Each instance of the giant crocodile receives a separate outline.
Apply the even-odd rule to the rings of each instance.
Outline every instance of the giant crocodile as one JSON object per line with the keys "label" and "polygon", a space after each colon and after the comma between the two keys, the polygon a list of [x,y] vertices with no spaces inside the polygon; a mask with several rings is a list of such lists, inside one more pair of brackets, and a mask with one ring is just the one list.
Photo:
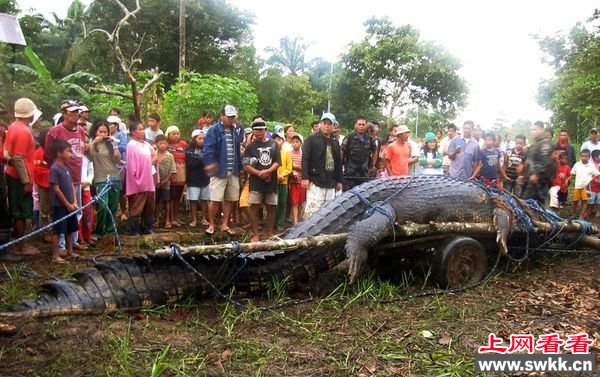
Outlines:
{"label": "giant crocodile", "polygon": [[[186,261],[196,269],[196,273],[176,259],[164,259],[151,255],[132,257],[121,257],[89,267],[73,275],[73,279],[50,281],[42,285],[40,295],[35,299],[0,309],[0,317],[44,317],[57,315],[88,314],[136,310],[154,305],[176,302],[187,296],[205,297],[214,293],[207,281],[198,278],[198,272],[222,290],[234,287],[237,292],[256,293],[265,291],[274,279],[285,280],[287,289],[295,289],[348,258],[350,263],[350,279],[354,280],[362,271],[369,254],[369,250],[392,234],[394,226],[410,223],[427,224],[434,222],[463,222],[489,224],[494,228],[495,243],[502,252],[507,253],[506,239],[523,230],[521,223],[514,221],[516,200],[507,204],[508,197],[485,187],[476,182],[457,179],[446,176],[422,176],[384,178],[364,183],[328,202],[310,217],[284,232],[280,237],[289,240],[315,236],[348,233],[346,242],[334,243],[325,248],[302,248],[290,251],[274,250],[230,256],[217,255],[207,256],[186,256]],[[522,202],[518,202],[521,212],[526,213],[529,220],[544,221]]]}

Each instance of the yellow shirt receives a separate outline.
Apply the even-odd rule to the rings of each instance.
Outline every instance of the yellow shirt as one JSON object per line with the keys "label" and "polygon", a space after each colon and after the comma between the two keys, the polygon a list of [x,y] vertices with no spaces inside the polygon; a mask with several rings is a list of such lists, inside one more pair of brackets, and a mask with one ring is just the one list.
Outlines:
{"label": "yellow shirt", "polygon": [[284,177],[283,181],[279,182],[279,184],[287,185],[289,176],[292,172],[292,159],[290,153],[286,150],[282,149],[280,150],[282,163],[277,170],[278,176],[282,176]]}

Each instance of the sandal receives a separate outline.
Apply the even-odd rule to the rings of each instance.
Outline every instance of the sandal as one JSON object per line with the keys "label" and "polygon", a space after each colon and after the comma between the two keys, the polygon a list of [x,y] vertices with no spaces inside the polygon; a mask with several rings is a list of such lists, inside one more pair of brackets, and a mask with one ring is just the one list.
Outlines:
{"label": "sandal", "polygon": [[164,228],[167,229],[171,229],[173,227],[171,223],[166,223]]}
{"label": "sandal", "polygon": [[214,233],[214,229],[210,227],[206,229],[205,232],[207,235],[211,235],[211,237]]}
{"label": "sandal", "polygon": [[0,323],[0,334],[1,336],[5,336],[14,335],[17,331],[17,327],[13,325],[8,324]]}
{"label": "sandal", "polygon": [[67,262],[66,260],[60,257],[56,258],[54,258],[52,259],[52,263],[62,264],[66,264]]}
{"label": "sandal", "polygon": [[202,220],[201,223],[202,226],[208,226],[210,225],[208,221],[206,220]]}
{"label": "sandal", "polygon": [[196,221],[192,221],[189,225],[191,227],[195,227],[197,226],[197,222]]}

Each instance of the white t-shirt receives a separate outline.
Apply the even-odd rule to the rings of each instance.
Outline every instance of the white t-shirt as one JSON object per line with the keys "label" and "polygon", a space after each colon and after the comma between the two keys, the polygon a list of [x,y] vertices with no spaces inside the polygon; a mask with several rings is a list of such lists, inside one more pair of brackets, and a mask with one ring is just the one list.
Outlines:
{"label": "white t-shirt", "polygon": [[571,170],[571,175],[575,175],[575,189],[579,189],[586,188],[590,183],[594,177],[600,174],[594,163],[589,162],[589,160],[587,164],[582,164],[581,161],[577,161]]}
{"label": "white t-shirt", "polygon": [[153,131],[150,127],[146,127],[148,128],[145,128],[145,140],[150,143],[154,145],[156,136],[164,134],[163,133],[163,132],[160,128],[156,131]]}
{"label": "white t-shirt", "polygon": [[580,151],[581,150],[587,149],[590,151],[590,155],[594,150],[600,150],[600,141],[599,141],[595,144],[590,140],[587,141],[582,144]]}

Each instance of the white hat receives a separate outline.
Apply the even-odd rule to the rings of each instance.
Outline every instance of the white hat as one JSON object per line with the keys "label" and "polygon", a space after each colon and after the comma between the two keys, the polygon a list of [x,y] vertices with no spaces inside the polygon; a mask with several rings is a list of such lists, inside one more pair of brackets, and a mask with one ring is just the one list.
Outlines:
{"label": "white hat", "polygon": [[198,135],[203,133],[204,132],[200,129],[194,129],[191,135],[191,137],[192,139]]}
{"label": "white hat", "polygon": [[40,110],[36,108],[34,111],[33,118],[33,119],[30,124],[31,126],[37,122],[41,117],[44,114]]}
{"label": "white hat", "polygon": [[122,122],[120,118],[116,116],[112,115],[108,117],[107,117],[106,121],[109,123],[114,123],[118,125],[120,125]]}
{"label": "white hat", "polygon": [[397,134],[401,134],[405,133],[410,132],[410,128],[409,130],[408,127],[404,125],[401,125],[397,127]]}
{"label": "white hat", "polygon": [[14,107],[14,116],[17,118],[28,118],[34,115],[34,113],[37,108],[33,101],[28,98],[20,98],[15,102]]}

